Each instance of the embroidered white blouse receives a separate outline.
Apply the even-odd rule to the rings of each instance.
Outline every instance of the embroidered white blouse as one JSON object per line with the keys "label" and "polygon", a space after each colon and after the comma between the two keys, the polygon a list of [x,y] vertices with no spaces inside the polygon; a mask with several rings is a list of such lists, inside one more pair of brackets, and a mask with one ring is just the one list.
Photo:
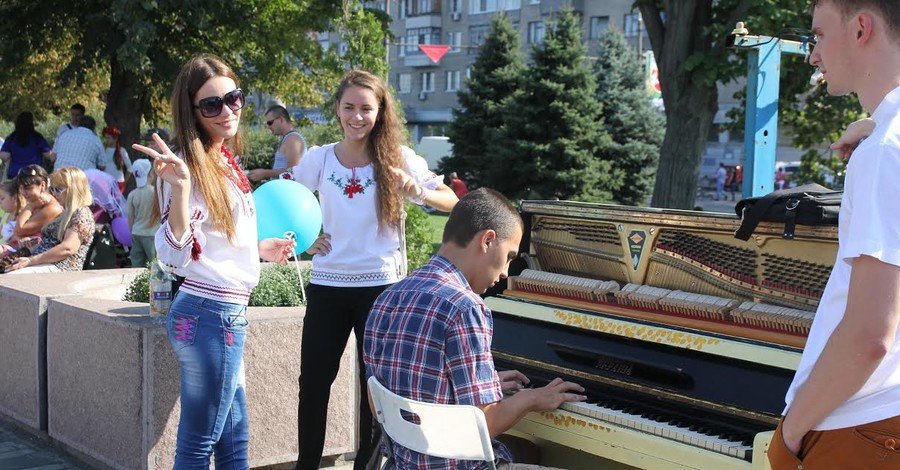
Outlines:
{"label": "embroidered white blouse", "polygon": [[258,284],[260,272],[255,206],[251,193],[243,193],[234,182],[228,181],[232,199],[231,209],[235,227],[234,244],[230,243],[225,234],[213,228],[209,216],[208,206],[196,186],[192,187],[189,203],[190,217],[190,227],[181,239],[176,239],[168,223],[171,189],[168,183],[160,181],[161,193],[162,222],[155,236],[155,245],[159,260],[174,269],[174,273],[186,278],[180,289],[200,297],[246,305],[249,300],[251,290]]}
{"label": "embroidered white blouse", "polygon": [[[311,283],[321,285],[339,287],[365,287],[392,284],[400,279],[402,261],[398,229],[387,226],[382,232],[378,230],[376,183],[373,164],[355,168],[346,168],[338,160],[334,151],[335,143],[311,148],[297,166],[290,169],[291,177],[308,187],[312,191],[318,191],[322,211],[324,232],[330,234],[331,253],[313,256]],[[402,146],[402,156],[405,166],[404,170],[420,185],[430,190],[437,189],[444,179],[430,171],[425,160],[408,147]]]}

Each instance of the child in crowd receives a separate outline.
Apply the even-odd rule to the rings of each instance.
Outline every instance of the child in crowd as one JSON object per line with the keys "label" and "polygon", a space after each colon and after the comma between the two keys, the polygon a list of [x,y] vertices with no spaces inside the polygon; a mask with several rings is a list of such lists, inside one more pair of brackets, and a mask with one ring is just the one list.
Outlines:
{"label": "child in crowd", "polygon": [[138,159],[132,165],[132,172],[137,186],[127,197],[125,212],[128,218],[129,227],[132,238],[132,244],[130,255],[132,267],[143,267],[157,256],[154,244],[154,238],[160,224],[158,219],[152,217],[155,189],[154,184],[155,178],[150,161],[146,159]]}
{"label": "child in crowd", "polygon": [[2,209],[2,216],[0,216],[0,256],[4,256],[16,250],[12,245],[16,242],[15,232],[16,218],[21,207],[25,205],[24,201],[18,193],[18,189],[15,180],[7,180],[0,183],[0,209]]}
{"label": "child in crowd", "polygon": [[126,173],[132,172],[132,163],[125,148],[122,147],[119,140],[120,130],[110,126],[103,129],[102,134],[105,149],[104,156],[104,171],[115,178],[118,185],[119,191],[124,193],[125,187]]}
{"label": "child in crowd", "polygon": [[24,206],[24,202],[19,194],[15,180],[7,180],[0,183],[0,209],[2,209],[2,217],[0,217],[0,243],[6,244],[14,240],[16,219],[19,209]]}

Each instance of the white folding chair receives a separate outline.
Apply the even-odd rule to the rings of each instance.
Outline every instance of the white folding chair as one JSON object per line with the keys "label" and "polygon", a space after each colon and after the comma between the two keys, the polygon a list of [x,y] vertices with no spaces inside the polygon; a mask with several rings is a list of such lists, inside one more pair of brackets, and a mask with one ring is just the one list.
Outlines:
{"label": "white folding chair", "polygon": [[[386,434],[393,442],[419,453],[442,458],[487,461],[491,470],[496,470],[494,463],[494,453],[490,436],[483,412],[478,407],[467,405],[447,405],[424,403],[404,398],[388,390],[374,377],[369,377],[368,388],[373,400],[377,419]],[[417,416],[419,424],[412,423],[401,415],[401,411]]]}

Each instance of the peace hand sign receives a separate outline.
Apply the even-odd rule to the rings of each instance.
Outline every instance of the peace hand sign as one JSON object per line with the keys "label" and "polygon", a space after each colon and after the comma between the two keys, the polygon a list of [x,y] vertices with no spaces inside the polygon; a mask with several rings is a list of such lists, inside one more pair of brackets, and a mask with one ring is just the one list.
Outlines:
{"label": "peace hand sign", "polygon": [[152,136],[158,149],[162,149],[162,153],[152,148],[137,144],[132,145],[133,149],[143,153],[150,157],[154,160],[154,169],[157,176],[174,187],[178,187],[189,188],[191,180],[190,172],[185,162],[174,154],[165,142],[155,132]]}

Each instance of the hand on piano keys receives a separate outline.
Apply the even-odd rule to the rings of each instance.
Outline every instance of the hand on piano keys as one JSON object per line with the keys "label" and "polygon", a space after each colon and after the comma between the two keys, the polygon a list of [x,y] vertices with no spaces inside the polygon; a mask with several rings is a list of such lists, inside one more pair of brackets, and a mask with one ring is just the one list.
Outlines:
{"label": "hand on piano keys", "polygon": [[502,393],[505,395],[511,395],[522,389],[531,382],[529,378],[517,370],[506,370],[502,371],[497,371],[500,380]]}
{"label": "hand on piano keys", "polygon": [[558,377],[541,387],[528,388],[520,393],[529,393],[530,410],[539,412],[546,411],[553,411],[559,408],[565,403],[585,401],[588,397],[584,394],[585,390],[582,386],[573,382],[566,381]]}

